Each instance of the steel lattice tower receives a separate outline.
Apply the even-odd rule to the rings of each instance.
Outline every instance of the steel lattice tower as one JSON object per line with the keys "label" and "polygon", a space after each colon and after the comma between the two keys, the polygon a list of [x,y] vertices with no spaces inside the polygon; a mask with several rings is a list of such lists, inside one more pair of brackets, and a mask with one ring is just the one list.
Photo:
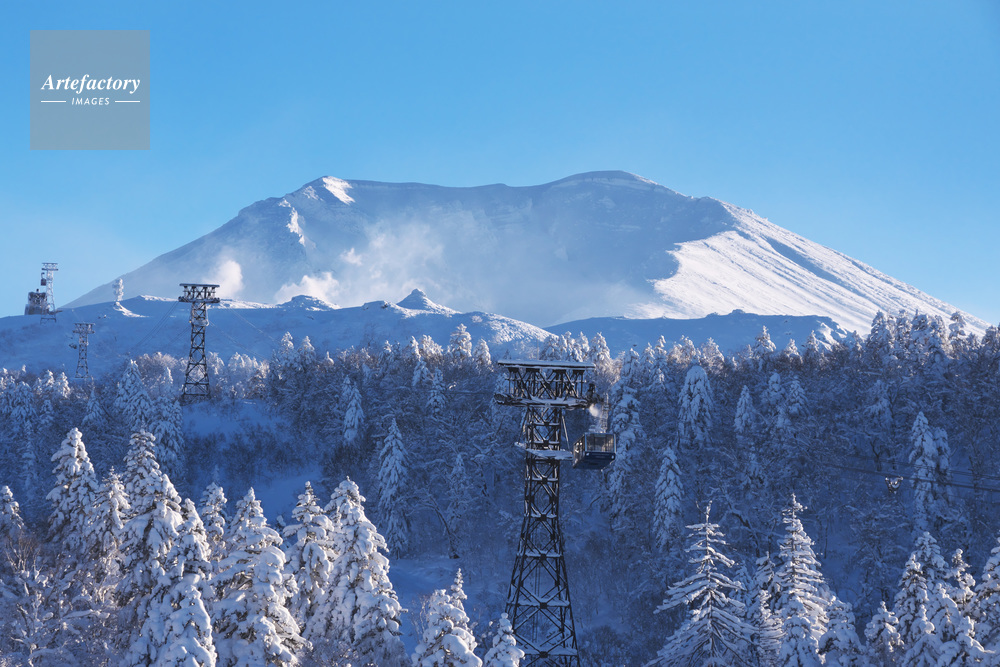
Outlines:
{"label": "steel lattice tower", "polygon": [[215,294],[218,284],[180,284],[184,291],[183,295],[177,299],[181,302],[191,303],[191,345],[181,397],[182,402],[191,402],[210,397],[210,388],[205,349],[205,331],[209,323],[207,316],[208,304],[216,304],[221,301]]}
{"label": "steel lattice tower", "polygon": [[54,284],[54,272],[58,270],[58,263],[51,263],[47,262],[42,265],[41,285],[46,288],[46,304],[41,316],[41,321],[51,320],[56,322],[56,311],[54,301],[53,282]]}
{"label": "steel lattice tower", "polygon": [[564,542],[559,521],[559,496],[560,462],[573,456],[561,448],[564,411],[588,406],[592,399],[592,388],[584,380],[584,373],[595,367],[588,363],[533,361],[499,361],[507,372],[507,391],[494,397],[500,405],[523,406],[526,410],[523,428],[525,460],[524,514],[516,558],[507,599],[506,612],[511,621],[518,645],[526,654],[523,666],[580,667],[577,647],[564,554]]}
{"label": "steel lattice tower", "polygon": [[94,333],[94,323],[75,323],[73,333],[78,334],[78,363],[76,373],[76,378],[81,379],[90,379],[88,363],[88,338],[89,334]]}

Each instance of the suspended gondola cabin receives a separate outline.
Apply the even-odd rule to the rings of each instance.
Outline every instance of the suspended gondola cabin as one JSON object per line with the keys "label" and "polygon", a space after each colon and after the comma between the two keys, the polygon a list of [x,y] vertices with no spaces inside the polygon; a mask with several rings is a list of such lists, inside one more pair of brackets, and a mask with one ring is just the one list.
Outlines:
{"label": "suspended gondola cabin", "polygon": [[588,432],[579,438],[573,446],[573,467],[587,469],[602,469],[615,460],[615,439],[613,434],[601,432]]}

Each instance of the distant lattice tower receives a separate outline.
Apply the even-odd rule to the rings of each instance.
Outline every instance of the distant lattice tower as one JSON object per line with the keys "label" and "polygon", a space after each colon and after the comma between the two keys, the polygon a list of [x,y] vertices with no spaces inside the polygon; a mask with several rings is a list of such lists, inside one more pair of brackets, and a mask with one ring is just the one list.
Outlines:
{"label": "distant lattice tower", "polygon": [[78,363],[75,377],[78,379],[90,379],[88,363],[88,335],[94,333],[94,323],[75,323],[73,332],[78,334]]}
{"label": "distant lattice tower", "polygon": [[54,283],[54,274],[58,269],[57,263],[46,262],[42,264],[41,287],[45,288],[45,305],[41,314],[41,321],[51,320],[56,322],[56,308],[55,308],[53,287]]}
{"label": "distant lattice tower", "polygon": [[191,303],[191,346],[181,398],[183,402],[188,403],[210,397],[210,389],[205,347],[205,331],[208,325],[207,310],[209,304],[216,304],[221,301],[215,294],[219,284],[180,284],[184,291],[183,295],[177,299],[181,302]]}

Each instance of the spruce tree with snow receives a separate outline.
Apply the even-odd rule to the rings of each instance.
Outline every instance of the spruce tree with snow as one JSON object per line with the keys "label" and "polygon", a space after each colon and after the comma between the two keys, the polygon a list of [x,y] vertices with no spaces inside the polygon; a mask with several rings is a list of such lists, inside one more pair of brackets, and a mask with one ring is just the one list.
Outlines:
{"label": "spruce tree with snow", "polygon": [[823,657],[824,665],[842,667],[861,667],[865,664],[864,657],[864,651],[855,629],[854,615],[849,604],[839,599],[834,596],[828,608],[829,622],[827,632],[819,639],[819,653]]}
{"label": "spruce tree with snow", "polygon": [[343,440],[346,445],[353,446],[357,444],[363,427],[365,417],[361,403],[361,395],[349,377],[345,377],[342,390],[342,400],[346,406],[343,421]]}
{"label": "spruce tree with snow", "polygon": [[969,565],[965,561],[962,549],[957,549],[954,553],[951,560],[951,568],[948,574],[950,594],[963,616],[975,620],[976,616],[973,602],[975,595],[976,582],[969,570]]}
{"label": "spruce tree with snow", "polygon": [[73,428],[50,459],[56,464],[53,470],[56,485],[47,496],[53,507],[49,520],[49,538],[62,545],[61,553],[79,564],[90,549],[88,541],[90,534],[89,523],[95,519],[93,512],[99,496],[99,483],[88,455],[80,431]]}
{"label": "spruce tree with snow", "polygon": [[[996,651],[1000,648],[1000,537],[998,537],[990,557],[985,564],[979,581],[975,588],[974,606],[977,623],[976,629],[977,637],[986,648]],[[2,511],[2,501],[0,501],[0,511]]]}
{"label": "spruce tree with snow", "polygon": [[775,351],[776,347],[772,341],[765,325],[760,334],[758,334],[752,347],[753,358],[756,360],[758,369],[761,369],[768,362]]}
{"label": "spruce tree with snow", "polygon": [[447,510],[448,536],[451,541],[450,547],[451,555],[455,558],[461,551],[465,538],[470,526],[469,515],[474,500],[472,496],[473,491],[461,452],[456,455],[448,475],[449,499]]}
{"label": "spruce tree with snow", "polygon": [[774,575],[777,592],[773,606],[784,617],[786,626],[790,614],[789,607],[793,596],[802,609],[796,612],[808,626],[814,643],[818,642],[828,628],[827,610],[830,603],[830,594],[820,570],[820,565],[812,547],[813,541],[805,532],[798,514],[807,509],[799,503],[793,493],[790,505],[782,511],[782,522],[785,526],[785,536],[780,545],[780,564]]}
{"label": "spruce tree with snow", "polygon": [[867,642],[867,652],[872,662],[878,665],[895,665],[902,656],[904,645],[898,629],[899,624],[897,619],[891,610],[887,609],[885,601],[881,601],[880,606],[869,622],[865,630],[865,635]]}
{"label": "spruce tree with snow", "polygon": [[140,619],[142,626],[137,638],[129,647],[126,664],[138,666],[184,664],[214,665],[216,661],[211,622],[205,604],[214,597],[207,575],[211,569],[205,528],[191,500],[184,500],[181,507],[182,522],[163,562],[163,570],[145,604],[146,614]]}
{"label": "spruce tree with snow", "polygon": [[935,630],[933,623],[928,619],[926,607],[922,604],[917,607],[912,624],[911,639],[907,644],[901,663],[907,667],[934,667],[938,664],[938,660],[943,648],[942,643]]}
{"label": "spruce tree with snow", "polygon": [[276,531],[269,527],[254,493],[252,489],[238,502],[229,540],[230,552],[214,582],[218,598],[212,613],[220,667],[250,667],[254,665],[276,665],[291,667],[299,664],[298,652],[309,644],[300,634],[300,628],[286,606],[293,581],[283,575],[285,557],[280,548],[281,538]]}
{"label": "spruce tree with snow", "polygon": [[909,462],[914,467],[914,500],[915,504],[914,519],[915,526],[918,531],[925,531],[940,528],[950,514],[950,496],[948,489],[951,479],[949,458],[950,454],[946,438],[941,437],[932,431],[924,414],[920,412],[915,419],[911,432],[911,450]]}
{"label": "spruce tree with snow", "polygon": [[144,385],[137,365],[134,360],[130,360],[118,384],[114,404],[114,409],[129,433],[133,433],[150,429],[153,415],[153,410],[150,398]]}
{"label": "spruce tree with snow", "polygon": [[184,450],[183,419],[179,399],[162,395],[153,404],[150,430],[154,435],[157,445],[157,458],[163,470],[169,475],[175,477],[183,468],[182,458]]}
{"label": "spruce tree with snow", "polygon": [[[121,547],[124,574],[118,586],[117,595],[122,609],[119,616],[122,627],[131,629],[121,638],[129,640],[123,646],[140,647],[147,638],[141,637],[143,620],[151,613],[151,605],[155,604],[154,592],[168,565],[167,559],[183,521],[181,513],[181,501],[169,478],[162,474],[151,478],[152,485],[142,491],[150,497],[149,503],[140,506],[143,510],[131,517],[126,524]],[[131,664],[145,664],[141,658]]]}
{"label": "spruce tree with snow", "polygon": [[747,386],[743,385],[736,409],[734,420],[734,431],[740,437],[745,439],[753,433],[757,419],[757,413],[754,407],[752,396]]}
{"label": "spruce tree with snow", "polygon": [[11,490],[8,486],[4,485],[0,487],[0,544],[8,540],[14,539],[20,532],[24,530],[24,522],[20,510],[19,503],[15,500]]}
{"label": "spruce tree with snow", "polygon": [[388,536],[391,552],[397,555],[405,550],[409,536],[409,524],[406,510],[408,506],[405,496],[408,484],[407,453],[403,444],[403,440],[395,419],[393,417],[379,453],[377,512],[384,533]]}
{"label": "spruce tree with snow", "polygon": [[306,482],[305,488],[292,512],[293,523],[285,527],[283,532],[286,546],[286,569],[294,578],[296,586],[287,606],[303,631],[303,636],[312,639],[306,631],[308,621],[315,613],[329,587],[333,561],[335,554],[330,540],[334,526],[319,504],[310,482]]}
{"label": "spruce tree with snow", "polygon": [[626,352],[620,380],[616,386],[611,417],[611,431],[615,434],[617,451],[615,463],[607,477],[610,502],[612,523],[616,530],[621,530],[631,525],[634,520],[633,507],[637,499],[634,476],[641,458],[646,435],[640,420],[640,403],[637,395],[639,387],[633,383],[638,379],[638,356],[633,348]]}
{"label": "spruce tree with snow", "polygon": [[595,365],[595,371],[597,375],[609,381],[613,379],[614,369],[614,363],[612,359],[611,354],[605,339],[601,333],[597,333],[589,342],[589,358]]}
{"label": "spruce tree with snow", "polygon": [[917,537],[913,554],[922,567],[922,574],[927,583],[928,590],[932,590],[938,583],[944,583],[951,569],[943,558],[939,545],[930,533],[925,531]]}
{"label": "spruce tree with snow", "polygon": [[432,375],[432,379],[427,400],[426,407],[431,417],[439,420],[443,417],[446,407],[446,403],[444,393],[445,388],[443,375],[440,369],[435,369]]}
{"label": "spruce tree with snow", "polygon": [[348,478],[336,488],[325,510],[335,525],[331,541],[336,555],[328,594],[305,629],[309,635],[344,641],[352,646],[361,664],[387,665],[401,664],[404,654],[399,621],[402,610],[388,576],[389,562],[384,554],[387,550],[385,541],[365,515],[362,497],[355,483]]}
{"label": "spruce tree with snow", "polygon": [[483,667],[519,667],[521,661],[525,656],[524,651],[518,647],[511,623],[505,612],[498,621],[497,632],[493,641],[493,645],[486,654],[483,661]]}
{"label": "spruce tree with snow", "polygon": [[785,598],[783,613],[783,637],[777,663],[783,667],[819,667],[822,663],[818,651],[818,641],[815,635],[814,622],[815,616],[800,596],[800,590],[792,589]]}
{"label": "spruce tree with snow", "polygon": [[915,554],[911,554],[906,564],[900,581],[899,590],[895,596],[892,614],[897,619],[899,636],[904,647],[908,649],[918,641],[924,629],[918,626],[919,613],[923,613],[926,621],[927,606],[929,601],[927,581],[923,574],[922,567]]}
{"label": "spruce tree with snow", "polygon": [[705,449],[710,441],[710,433],[713,423],[713,401],[708,376],[700,365],[696,364],[691,366],[686,375],[679,397],[678,428],[678,439],[679,447],[682,451],[686,448]]}
{"label": "spruce tree with snow", "polygon": [[451,335],[448,347],[448,355],[456,362],[462,362],[471,358],[473,350],[471,336],[468,332],[464,324],[459,324],[455,331]]}
{"label": "spruce tree with snow", "polygon": [[88,559],[92,565],[95,585],[94,597],[102,602],[110,598],[117,585],[121,575],[122,553],[122,544],[124,540],[127,517],[131,515],[130,503],[120,477],[112,467],[101,484],[93,513],[94,520],[88,524],[91,532],[87,541],[93,550]]}
{"label": "spruce tree with snow", "polygon": [[682,504],[683,487],[681,475],[677,460],[675,448],[668,443],[663,449],[663,456],[659,476],[656,483],[653,501],[653,528],[656,546],[664,552],[676,541],[680,533],[680,526],[682,519]]}
{"label": "spruce tree with snow", "polygon": [[436,590],[432,595],[428,606],[427,625],[412,657],[414,667],[482,667],[482,662],[474,653],[477,643],[468,626],[468,617],[460,607],[456,606],[446,590]]}
{"label": "spruce tree with snow", "polygon": [[691,538],[690,546],[686,550],[691,556],[689,562],[696,567],[694,573],[671,586],[663,603],[657,608],[657,612],[678,607],[685,607],[688,615],[680,628],[671,636],[650,665],[721,665],[743,664],[750,660],[753,629],[745,622],[746,611],[742,602],[731,594],[742,592],[742,584],[729,578],[723,571],[733,568],[734,561],[719,550],[726,544],[718,525],[710,522],[710,504],[706,507],[702,523],[688,526]]}
{"label": "spruce tree with snow", "polygon": [[429,388],[432,381],[432,376],[428,368],[426,363],[422,357],[418,357],[416,362],[411,380],[411,388],[418,391],[422,391]]}
{"label": "spruce tree with snow", "polygon": [[473,351],[472,355],[477,367],[482,371],[489,371],[492,367],[492,359],[488,343],[483,339],[479,339]]}
{"label": "spruce tree with snow", "polygon": [[210,557],[212,561],[221,561],[227,551],[225,542],[226,536],[226,518],[225,507],[228,502],[222,487],[211,481],[203,493],[200,513],[205,527]]}

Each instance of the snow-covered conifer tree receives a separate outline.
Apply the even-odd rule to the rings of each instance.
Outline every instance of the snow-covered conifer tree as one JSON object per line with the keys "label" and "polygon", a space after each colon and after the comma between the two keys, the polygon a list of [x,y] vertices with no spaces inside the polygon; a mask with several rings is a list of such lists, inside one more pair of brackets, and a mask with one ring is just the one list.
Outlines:
{"label": "snow-covered conifer tree", "polygon": [[839,599],[834,597],[828,607],[829,624],[826,632],[819,640],[819,652],[823,657],[824,665],[842,667],[862,667],[864,663],[864,651],[855,629],[853,613],[849,604]]}
{"label": "snow-covered conifer tree", "polygon": [[679,537],[682,512],[682,500],[683,488],[680,470],[677,463],[676,450],[671,444],[666,444],[663,449],[663,457],[654,493],[653,504],[653,530],[657,547],[662,551],[666,551],[672,542]]}
{"label": "snow-covered conifer tree", "polygon": [[[146,486],[133,485],[130,496],[133,500],[133,514],[125,524],[121,548],[124,574],[117,591],[122,610],[120,617],[122,627],[131,629],[129,640],[125,645],[138,647],[145,639],[140,636],[143,619],[148,615],[154,589],[166,570],[168,554],[177,538],[179,529],[183,522],[181,511],[181,500],[168,477],[157,469],[154,474],[138,476]],[[141,660],[131,664],[144,664]],[[151,453],[149,458],[155,463]]]}
{"label": "snow-covered conifer tree", "polygon": [[447,516],[449,537],[453,539],[452,550],[454,555],[460,552],[464,539],[469,527],[469,512],[473,502],[472,488],[462,455],[459,451],[456,455],[448,475],[449,501],[447,512]]}
{"label": "snow-covered conifer tree", "polygon": [[225,507],[228,502],[222,487],[213,482],[206,487],[203,494],[200,513],[205,527],[210,557],[212,561],[221,561],[227,551],[225,543],[226,535],[226,518]]}
{"label": "snow-covered conifer tree", "polygon": [[925,606],[921,603],[914,614],[911,632],[912,639],[906,644],[905,651],[900,662],[907,667],[933,667],[938,665],[938,660],[943,648],[940,639],[935,632],[935,628],[928,618]]}
{"label": "snow-covered conifer tree", "polygon": [[432,380],[432,376],[425,362],[422,357],[418,357],[414,369],[411,381],[411,387],[415,390],[424,390],[429,388]]}
{"label": "snow-covered conifer tree", "polygon": [[8,486],[4,485],[0,487],[0,544],[7,540],[14,539],[20,532],[24,530],[24,524],[19,505],[15,499],[11,490]]}
{"label": "snow-covered conifer tree", "polygon": [[129,433],[133,433],[148,430],[151,426],[153,410],[150,398],[144,385],[137,365],[134,360],[130,360],[117,386],[116,397],[114,403],[114,409]]}
{"label": "snow-covered conifer tree", "polygon": [[902,639],[898,630],[898,620],[891,610],[887,609],[885,601],[881,601],[880,606],[871,619],[865,630],[869,657],[876,665],[893,665],[901,656],[904,646]]}
{"label": "snow-covered conifer tree", "polygon": [[678,442],[682,451],[686,448],[700,449],[706,447],[710,439],[710,433],[713,423],[713,401],[708,376],[700,365],[694,364],[688,371],[679,396],[678,431]]}
{"label": "snow-covered conifer tree", "polygon": [[79,563],[90,549],[87,541],[90,534],[88,523],[93,519],[93,512],[99,493],[99,483],[88,455],[80,431],[73,428],[50,459],[56,464],[54,469],[55,487],[47,496],[53,507],[49,522],[49,534],[51,539],[62,543],[61,552],[72,560]]}
{"label": "snow-covered conifer tree", "polygon": [[[996,651],[1000,646],[1000,536],[991,552],[991,555],[984,566],[980,580],[975,588],[974,607],[978,623],[976,627],[977,638],[988,649]],[[0,512],[2,512],[2,503],[0,503]]]}
{"label": "snow-covered conifer tree", "polygon": [[611,431],[615,434],[617,451],[615,464],[607,477],[610,500],[612,522],[616,529],[621,529],[633,522],[632,509],[636,501],[635,484],[633,477],[643,450],[646,435],[640,420],[640,403],[637,395],[639,387],[632,383],[639,377],[636,367],[639,362],[637,352],[633,349],[626,351],[622,369],[621,378],[616,386],[611,417]]}
{"label": "snow-covered conifer tree", "polygon": [[122,553],[122,544],[125,538],[125,529],[127,517],[131,515],[130,503],[121,478],[112,467],[100,487],[93,513],[94,520],[88,524],[91,532],[87,540],[93,551],[88,559],[93,567],[93,579],[96,585],[94,595],[101,602],[110,597],[117,585],[121,575]]}
{"label": "snow-covered conifer tree", "polygon": [[177,529],[176,537],[163,561],[163,569],[145,605],[146,613],[141,619],[142,627],[137,639],[129,647],[127,662],[131,665],[215,665],[216,659],[211,622],[205,603],[213,598],[213,591],[207,580],[207,573],[211,570],[205,528],[191,500],[184,500],[181,507],[182,524]]}
{"label": "snow-covered conifer tree", "polygon": [[346,406],[343,423],[343,437],[345,445],[352,446],[357,444],[362,430],[365,417],[361,403],[361,395],[349,377],[345,377],[342,392],[342,400]]}
{"label": "snow-covered conifer tree", "polygon": [[746,437],[752,433],[757,419],[756,409],[754,408],[753,399],[748,387],[744,385],[741,391],[740,397],[737,404],[734,420],[734,431],[740,436]]}
{"label": "snow-covered conifer tree", "polygon": [[815,636],[814,625],[814,613],[808,609],[801,597],[799,590],[793,589],[786,595],[783,610],[783,637],[779,654],[778,663],[784,667],[818,667],[822,664],[818,651],[818,641]]}
{"label": "snow-covered conifer tree", "polygon": [[445,388],[443,375],[440,369],[435,369],[433,373],[426,406],[430,416],[436,419],[441,419],[444,414],[446,407],[446,403],[444,393]]}
{"label": "snow-covered conifer tree", "polygon": [[328,594],[305,630],[311,635],[339,639],[351,645],[362,664],[389,665],[403,663],[404,649],[400,637],[399,618],[402,611],[388,576],[389,562],[384,553],[387,549],[384,539],[365,515],[362,497],[356,484],[348,478],[338,486],[325,510],[333,519],[335,528],[331,539],[336,555]]}
{"label": "snow-covered conifer tree", "polygon": [[969,566],[965,561],[962,549],[957,549],[954,553],[951,560],[951,568],[948,573],[950,594],[962,614],[968,618],[974,620],[976,616],[973,602],[975,595],[974,591],[976,584],[975,579],[969,571]]}
{"label": "snow-covered conifer tree", "polygon": [[403,444],[403,440],[394,417],[379,453],[378,488],[377,507],[383,531],[388,538],[391,552],[397,554],[402,553],[407,545],[409,536],[409,526],[406,510],[408,505],[405,501],[408,477],[407,472],[407,454]]}
{"label": "snow-covered conifer tree", "polygon": [[517,646],[511,623],[505,613],[500,616],[497,627],[497,633],[493,641],[493,645],[486,654],[483,663],[483,667],[519,667],[521,661],[525,655],[524,651]]}
{"label": "snow-covered conifer tree", "polygon": [[726,544],[718,525],[709,521],[710,505],[707,505],[702,523],[688,526],[692,542],[686,551],[691,555],[689,562],[695,566],[694,573],[671,586],[666,598],[657,611],[683,606],[687,608],[687,616],[680,628],[671,636],[650,665],[725,665],[744,664],[750,659],[752,630],[745,620],[746,612],[744,604],[730,594],[742,592],[742,585],[728,577],[722,570],[732,568],[735,562],[720,551]]}
{"label": "snow-covered conifer tree", "polygon": [[413,656],[414,667],[482,667],[482,662],[474,653],[477,643],[473,635],[468,628],[468,616],[454,603],[446,590],[436,590],[431,597],[428,607],[427,626]]}
{"label": "snow-covered conifer tree", "polygon": [[294,578],[296,587],[287,606],[303,631],[303,636],[311,640],[307,630],[307,623],[321,603],[329,587],[333,561],[335,557],[331,541],[334,525],[320,507],[310,482],[306,482],[305,488],[292,512],[293,522],[284,528],[286,551],[286,569]]}
{"label": "snow-covered conifer tree", "polygon": [[924,414],[920,412],[915,419],[911,432],[911,440],[912,446],[909,461],[914,468],[914,497],[915,505],[914,522],[918,531],[940,528],[949,513],[949,498],[948,485],[951,481],[950,475],[949,452],[947,448],[947,440],[935,437]]}
{"label": "snow-covered conifer tree", "polygon": [[788,608],[793,594],[802,609],[798,613],[803,621],[807,622],[814,642],[818,642],[828,628],[827,609],[830,603],[830,595],[820,570],[820,565],[812,547],[814,541],[806,534],[798,515],[805,510],[793,493],[790,505],[782,511],[782,521],[785,525],[785,536],[780,545],[780,565],[775,572],[775,582],[778,592],[774,602],[775,607],[783,617],[787,626],[789,614]]}
{"label": "snow-covered conifer tree", "polygon": [[473,351],[473,358],[478,368],[482,370],[490,370],[492,367],[492,359],[488,343],[483,339],[479,339]]}
{"label": "snow-covered conifer tree", "polygon": [[218,593],[218,600],[213,608],[213,624],[215,631],[215,644],[219,654],[219,664],[223,667],[250,667],[254,665],[278,665],[293,667],[299,664],[297,652],[308,644],[300,634],[300,628],[286,606],[292,581],[283,576],[285,557],[280,548],[281,538],[268,524],[252,488],[237,505],[229,540],[230,552],[214,582]]}
{"label": "snow-covered conifer tree", "polygon": [[454,361],[460,362],[470,359],[473,351],[471,335],[468,332],[464,324],[459,324],[455,331],[451,335],[448,347],[448,353]]}
{"label": "snow-covered conifer tree", "polygon": [[894,599],[894,605],[892,613],[898,624],[898,633],[903,646],[908,650],[920,639],[920,635],[925,631],[918,623],[919,614],[923,613],[926,622],[926,609],[929,599],[928,595],[927,580],[923,574],[921,565],[917,560],[916,554],[911,554],[905,566],[898,591]]}
{"label": "snow-covered conifer tree", "polygon": [[757,360],[758,368],[761,368],[771,357],[777,348],[772,341],[765,325],[755,340],[752,350],[753,357]]}

